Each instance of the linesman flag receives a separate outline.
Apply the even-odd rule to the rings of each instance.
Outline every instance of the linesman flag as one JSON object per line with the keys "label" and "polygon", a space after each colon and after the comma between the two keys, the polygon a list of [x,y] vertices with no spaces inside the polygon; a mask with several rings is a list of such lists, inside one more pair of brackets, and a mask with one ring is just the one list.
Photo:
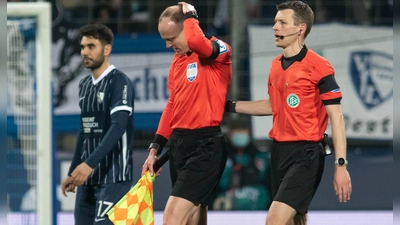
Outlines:
{"label": "linesman flag", "polygon": [[[153,183],[156,176],[151,176],[149,171],[146,171],[134,187],[132,187],[128,193],[124,196],[107,212],[108,218],[112,221],[114,225],[154,225],[153,195]],[[155,173],[168,159],[169,156],[168,151],[155,163],[154,168]]]}

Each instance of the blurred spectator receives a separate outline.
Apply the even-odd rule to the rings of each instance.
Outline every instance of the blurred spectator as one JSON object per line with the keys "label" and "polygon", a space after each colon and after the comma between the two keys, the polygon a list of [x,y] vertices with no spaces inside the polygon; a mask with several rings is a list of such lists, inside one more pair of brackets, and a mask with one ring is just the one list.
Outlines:
{"label": "blurred spectator", "polygon": [[394,3],[390,0],[358,0],[356,1],[351,1],[352,13],[353,23],[364,25],[393,25],[393,13],[390,5]]}
{"label": "blurred spectator", "polygon": [[246,13],[248,20],[249,23],[255,23],[255,21],[257,21],[261,15],[261,0],[249,0],[244,2],[246,2]]}
{"label": "blurred spectator", "polygon": [[393,0],[375,0],[375,5],[373,8],[375,9],[373,15],[376,19],[374,24],[377,25],[384,25],[393,26]]}
{"label": "blurred spectator", "polygon": [[123,7],[122,11],[129,11],[127,17],[129,20],[129,28],[126,30],[136,33],[152,31],[156,31],[158,22],[153,24],[151,24],[151,19],[158,20],[158,18],[151,18],[150,15],[149,5],[151,4],[151,1],[143,0],[127,0],[129,1],[129,5],[127,7]]}
{"label": "blurred spectator", "polygon": [[226,166],[219,185],[220,190],[219,194],[214,201],[212,209],[217,210],[266,210],[269,204],[269,194],[267,190],[267,179],[268,163],[266,153],[259,151],[257,147],[252,143],[248,124],[241,121],[232,121],[228,133],[228,158]]}
{"label": "blurred spectator", "polygon": [[213,23],[213,29],[214,29],[212,33],[216,35],[226,35],[227,31],[228,21],[229,15],[228,4],[228,0],[219,0],[217,4],[214,18]]}
{"label": "blurred spectator", "polygon": [[352,0],[350,4],[351,4],[353,15],[355,22],[355,23],[363,25],[370,25],[372,22],[371,17],[371,13],[372,1],[370,0],[362,0],[356,1]]}
{"label": "blurred spectator", "polygon": [[[209,30],[210,35],[227,35],[229,32],[229,22],[230,15],[229,11],[231,7],[230,4],[231,2],[227,0],[218,0],[215,7],[215,12],[213,22],[208,30]],[[261,0],[249,0],[247,1],[243,1],[243,4],[246,8],[247,23],[249,24],[256,23],[259,19],[262,14],[261,7]]]}
{"label": "blurred spectator", "polygon": [[121,1],[123,0],[96,0],[94,10],[94,21],[101,23],[109,27],[113,32],[113,33],[117,33],[118,31],[118,20],[119,10],[121,6]]}
{"label": "blurred spectator", "polygon": [[51,0],[55,4],[58,9],[57,12],[59,12],[62,19],[69,23],[71,23],[70,27],[72,27],[76,28],[81,26],[87,23],[88,21],[89,7],[93,5],[94,4],[94,0]]}
{"label": "blurred spectator", "polygon": [[150,16],[148,10],[147,1],[145,0],[133,0],[130,2],[131,12],[132,13],[130,19],[134,22],[147,22]]}

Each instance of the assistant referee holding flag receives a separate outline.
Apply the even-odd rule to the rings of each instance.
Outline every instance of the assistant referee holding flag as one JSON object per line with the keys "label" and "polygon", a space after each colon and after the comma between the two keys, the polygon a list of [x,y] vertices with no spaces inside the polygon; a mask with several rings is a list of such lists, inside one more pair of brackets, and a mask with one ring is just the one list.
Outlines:
{"label": "assistant referee holding flag", "polygon": [[79,31],[79,38],[83,62],[85,67],[91,70],[92,74],[85,77],[79,82],[79,106],[81,110],[80,128],[75,153],[67,176],[61,183],[62,192],[66,197],[66,192],[75,192],[75,187],[77,187],[76,201],[74,215],[76,225],[100,224],[104,225],[113,223],[107,217],[106,212],[129,191],[133,183],[133,165],[131,144],[132,140],[133,124],[134,90],[132,81],[124,74],[109,63],[109,56],[112,50],[113,34],[109,28],[100,24],[89,24],[82,27]]}

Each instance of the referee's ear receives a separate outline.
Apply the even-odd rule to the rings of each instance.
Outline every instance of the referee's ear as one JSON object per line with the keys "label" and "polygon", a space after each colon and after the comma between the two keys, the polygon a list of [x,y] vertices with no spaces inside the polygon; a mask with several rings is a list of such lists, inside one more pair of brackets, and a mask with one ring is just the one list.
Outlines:
{"label": "referee's ear", "polygon": [[106,44],[104,47],[104,54],[105,56],[109,56],[112,50],[112,45],[110,44]]}

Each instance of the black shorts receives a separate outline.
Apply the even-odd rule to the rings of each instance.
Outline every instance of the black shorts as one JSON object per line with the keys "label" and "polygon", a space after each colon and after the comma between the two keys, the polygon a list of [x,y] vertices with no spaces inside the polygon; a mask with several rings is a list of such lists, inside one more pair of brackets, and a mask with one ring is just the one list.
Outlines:
{"label": "black shorts", "polygon": [[196,204],[200,204],[204,207],[210,205],[215,193],[222,174],[224,170],[227,158],[226,140],[219,127],[208,127],[194,130],[186,130],[178,129],[174,130],[170,139],[170,157],[169,161],[170,165],[170,173],[172,185],[172,196],[180,197],[188,200]]}
{"label": "black shorts", "polygon": [[308,208],[321,180],[324,168],[325,159],[324,157],[322,144],[315,142],[279,142],[273,141],[271,148],[271,188],[273,200],[285,203],[295,209],[298,213],[303,215],[307,213]]}
{"label": "black shorts", "polygon": [[75,207],[74,211],[75,225],[86,225],[90,224],[103,225],[110,225],[114,224],[108,219],[107,214],[106,214],[112,206],[116,204],[125,194],[129,192],[133,184],[133,181],[125,181],[116,183],[97,185],[86,185],[78,186],[76,196]]}

